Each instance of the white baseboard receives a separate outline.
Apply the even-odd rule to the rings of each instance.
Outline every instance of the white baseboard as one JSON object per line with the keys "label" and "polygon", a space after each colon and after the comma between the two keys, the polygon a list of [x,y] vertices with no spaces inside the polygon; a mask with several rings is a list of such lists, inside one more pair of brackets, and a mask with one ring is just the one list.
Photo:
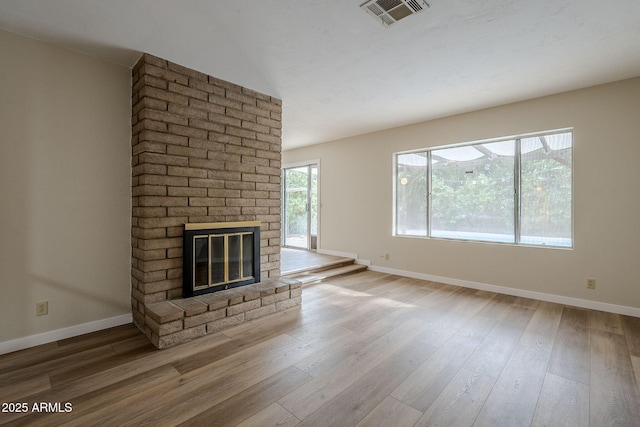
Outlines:
{"label": "white baseboard", "polygon": [[608,312],[636,317],[640,317],[640,308],[624,306],[558,295],[494,285],[458,279],[419,273],[370,265],[369,270],[406,277],[430,281],[469,288],[528,298],[572,306]]}
{"label": "white baseboard", "polygon": [[0,355],[60,340],[117,326],[132,323],[132,314],[126,314],[114,317],[86,323],[65,328],[42,333],[12,340],[3,342],[0,342]]}

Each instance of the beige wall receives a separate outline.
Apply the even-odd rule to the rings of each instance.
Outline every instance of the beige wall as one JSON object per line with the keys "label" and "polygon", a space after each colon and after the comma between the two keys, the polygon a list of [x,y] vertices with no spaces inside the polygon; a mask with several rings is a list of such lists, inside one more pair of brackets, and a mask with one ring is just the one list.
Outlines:
{"label": "beige wall", "polygon": [[[374,133],[283,152],[283,165],[313,159],[321,159],[321,249],[354,253],[380,267],[587,300],[636,308],[640,308],[640,126],[640,78],[615,83]],[[392,152],[567,127],[574,127],[574,249],[568,250],[437,240],[392,237]],[[597,290],[586,290],[585,278],[597,278]],[[388,262],[381,257],[385,253],[391,254]]]}
{"label": "beige wall", "polygon": [[[131,70],[6,32],[0,31],[0,335],[0,343],[123,315],[130,314],[130,110]],[[49,300],[49,316],[35,317],[35,303],[42,300]]]}

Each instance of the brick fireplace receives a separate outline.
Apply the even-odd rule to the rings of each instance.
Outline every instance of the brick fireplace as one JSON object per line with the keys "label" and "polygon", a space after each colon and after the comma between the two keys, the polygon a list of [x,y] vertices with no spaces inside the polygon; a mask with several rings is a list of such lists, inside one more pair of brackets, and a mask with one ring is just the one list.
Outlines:
{"label": "brick fireplace", "polygon": [[[281,120],[282,104],[280,100],[210,76],[145,53],[132,70],[132,309],[134,322],[158,348],[162,348],[219,330],[223,327],[300,303],[299,284],[280,279]],[[206,297],[183,298],[183,233],[185,224],[235,222],[260,221],[260,272],[263,282],[241,294],[235,290],[221,291]]]}

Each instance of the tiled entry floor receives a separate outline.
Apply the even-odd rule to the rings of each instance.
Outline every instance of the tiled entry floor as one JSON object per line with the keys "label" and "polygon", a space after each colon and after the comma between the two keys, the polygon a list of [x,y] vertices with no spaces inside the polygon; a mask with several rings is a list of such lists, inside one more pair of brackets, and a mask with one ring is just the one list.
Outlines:
{"label": "tiled entry floor", "polygon": [[281,249],[281,274],[283,275],[290,274],[294,272],[314,267],[319,267],[341,259],[343,257],[321,254],[315,252],[298,249],[284,248]]}

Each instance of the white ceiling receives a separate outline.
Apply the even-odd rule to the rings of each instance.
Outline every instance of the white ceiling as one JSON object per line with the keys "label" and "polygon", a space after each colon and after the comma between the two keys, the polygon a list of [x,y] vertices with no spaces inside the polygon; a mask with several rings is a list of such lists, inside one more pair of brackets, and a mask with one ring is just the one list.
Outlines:
{"label": "white ceiling", "polygon": [[283,142],[285,149],[316,143],[632,77],[640,76],[640,0],[429,0],[431,8],[385,29],[359,7],[362,0],[0,0],[0,28],[131,67],[144,51],[205,73],[283,99]]}

